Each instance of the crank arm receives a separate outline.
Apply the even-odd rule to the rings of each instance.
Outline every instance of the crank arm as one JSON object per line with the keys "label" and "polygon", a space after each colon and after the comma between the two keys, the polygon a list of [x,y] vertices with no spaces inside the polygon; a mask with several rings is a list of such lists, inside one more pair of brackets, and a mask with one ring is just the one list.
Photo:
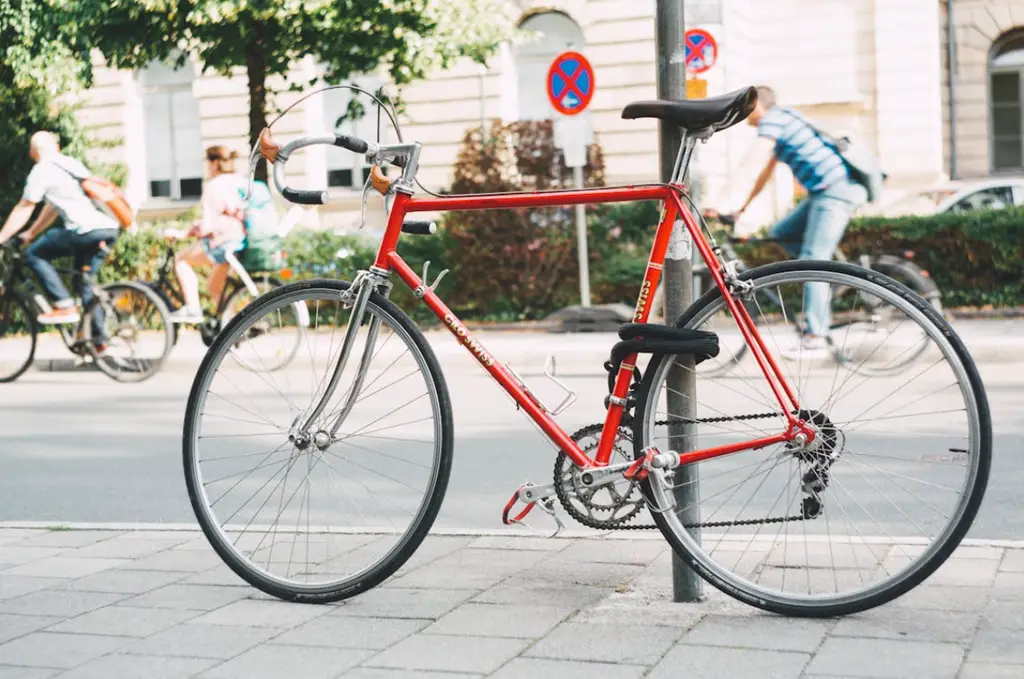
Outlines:
{"label": "crank arm", "polygon": [[624,462],[597,468],[585,469],[580,474],[581,481],[584,486],[588,488],[594,488],[611,484],[624,477],[625,472],[633,466],[635,462]]}

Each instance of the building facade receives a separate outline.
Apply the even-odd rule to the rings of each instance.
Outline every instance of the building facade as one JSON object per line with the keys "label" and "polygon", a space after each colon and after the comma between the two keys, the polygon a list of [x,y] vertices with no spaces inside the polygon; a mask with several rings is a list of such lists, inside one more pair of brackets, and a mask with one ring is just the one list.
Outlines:
{"label": "building facade", "polygon": [[[718,61],[705,75],[709,96],[753,84],[771,84],[782,103],[801,110],[831,132],[850,132],[876,151],[895,189],[1002,172],[1024,174],[1024,1],[1015,0],[687,0],[687,25],[706,29],[718,41]],[[548,66],[557,54],[569,48],[584,53],[594,67],[596,92],[586,115],[604,152],[609,183],[651,180],[658,172],[656,121],[620,119],[621,108],[631,101],[656,97],[653,0],[517,0],[508,7],[534,39],[504,47],[483,67],[467,62],[403,88],[402,136],[424,143],[420,179],[428,189],[445,189],[465,132],[485,121],[555,117],[544,88]],[[122,141],[106,158],[128,164],[130,194],[146,218],[172,214],[195,204],[202,188],[202,148],[218,142],[246,151],[247,89],[243,72],[228,78],[156,64],[139,72],[118,72],[98,66],[95,86],[87,92],[81,116],[101,136]],[[288,165],[293,184],[309,188],[330,186],[332,205],[308,212],[307,224],[349,229],[358,219],[359,192],[365,172],[358,157],[333,148],[307,151]],[[742,124],[700,146],[696,173],[704,203],[727,211],[742,202],[763,160],[752,155],[754,130]],[[375,139],[379,127],[373,113],[355,121],[342,120],[351,92],[333,89],[300,103],[274,127],[278,139],[335,128]],[[769,191],[750,210],[750,225],[760,224],[785,211],[793,199],[793,180],[782,167]],[[308,58],[293,67],[296,78],[316,77],[318,66]],[[354,81],[368,91],[387,83],[369,74]],[[299,96],[288,92],[275,99],[280,108],[294,102]],[[383,140],[393,139],[385,125]]]}

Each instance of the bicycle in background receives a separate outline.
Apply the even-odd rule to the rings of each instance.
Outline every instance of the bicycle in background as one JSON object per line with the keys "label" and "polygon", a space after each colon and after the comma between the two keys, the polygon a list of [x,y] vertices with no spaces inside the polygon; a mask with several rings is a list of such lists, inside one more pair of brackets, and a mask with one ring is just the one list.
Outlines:
{"label": "bicycle in background", "polygon": [[[157,374],[173,345],[173,326],[168,319],[168,310],[161,298],[142,283],[123,281],[101,285],[95,282],[87,266],[79,271],[58,268],[59,272],[82,281],[93,290],[94,299],[84,308],[78,323],[57,325],[56,329],[69,350],[81,359],[90,361],[104,374],[120,382],[139,382]],[[34,359],[40,326],[36,319],[37,315],[49,309],[49,303],[24,263],[22,254],[14,239],[0,248],[0,382],[12,382],[26,371]],[[103,342],[93,336],[93,319],[100,324],[107,338]]]}

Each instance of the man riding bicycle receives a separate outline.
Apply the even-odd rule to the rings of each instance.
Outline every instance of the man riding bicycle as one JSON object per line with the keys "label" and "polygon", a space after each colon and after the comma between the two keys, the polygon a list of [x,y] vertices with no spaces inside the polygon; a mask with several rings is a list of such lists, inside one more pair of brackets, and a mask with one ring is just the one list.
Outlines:
{"label": "man riding bicycle", "polygon": [[[758,177],[747,199],[733,216],[738,219],[770,181],[779,160],[788,165],[794,176],[807,192],[807,198],[769,230],[769,236],[779,241],[782,247],[793,256],[803,259],[831,259],[853,214],[867,199],[867,189],[851,178],[847,165],[833,145],[826,141],[804,117],[792,109],[776,105],[776,93],[768,86],[759,86],[757,105],[747,120],[749,124],[756,127],[758,136],[770,140],[772,144],[771,155]],[[828,285],[824,283],[810,283],[806,286],[804,304],[804,322],[801,352],[807,358],[808,353],[827,354],[830,305]],[[713,218],[719,216],[713,211],[707,211],[706,216]]]}
{"label": "man riding bicycle", "polygon": [[[25,260],[54,301],[53,308],[37,317],[40,324],[68,324],[80,321],[80,313],[51,261],[59,257],[72,256],[76,271],[87,265],[95,277],[107,254],[107,247],[115,241],[120,232],[118,222],[98,209],[84,192],[76,176],[87,176],[91,174],[82,163],[61,153],[56,135],[40,130],[31,136],[29,153],[35,165],[27,178],[22,198],[12,210],[0,232],[0,245],[9,240],[25,226],[40,202],[46,202],[30,228],[19,236],[27,245],[51,225],[58,215],[63,218],[64,228],[52,229],[36,240],[25,253]],[[92,320],[96,352],[105,350],[102,312],[97,309]],[[87,307],[93,297],[92,289],[79,278],[78,289],[83,305]]]}

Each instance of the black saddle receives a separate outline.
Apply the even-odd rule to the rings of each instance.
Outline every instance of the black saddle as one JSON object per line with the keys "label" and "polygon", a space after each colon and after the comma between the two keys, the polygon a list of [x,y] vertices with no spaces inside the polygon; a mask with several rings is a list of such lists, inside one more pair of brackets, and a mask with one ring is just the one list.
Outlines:
{"label": "black saddle", "polygon": [[712,98],[677,101],[657,100],[632,102],[622,110],[622,119],[654,118],[673,123],[689,132],[715,132],[723,130],[740,122],[748,117],[757,103],[757,90],[753,86]]}

